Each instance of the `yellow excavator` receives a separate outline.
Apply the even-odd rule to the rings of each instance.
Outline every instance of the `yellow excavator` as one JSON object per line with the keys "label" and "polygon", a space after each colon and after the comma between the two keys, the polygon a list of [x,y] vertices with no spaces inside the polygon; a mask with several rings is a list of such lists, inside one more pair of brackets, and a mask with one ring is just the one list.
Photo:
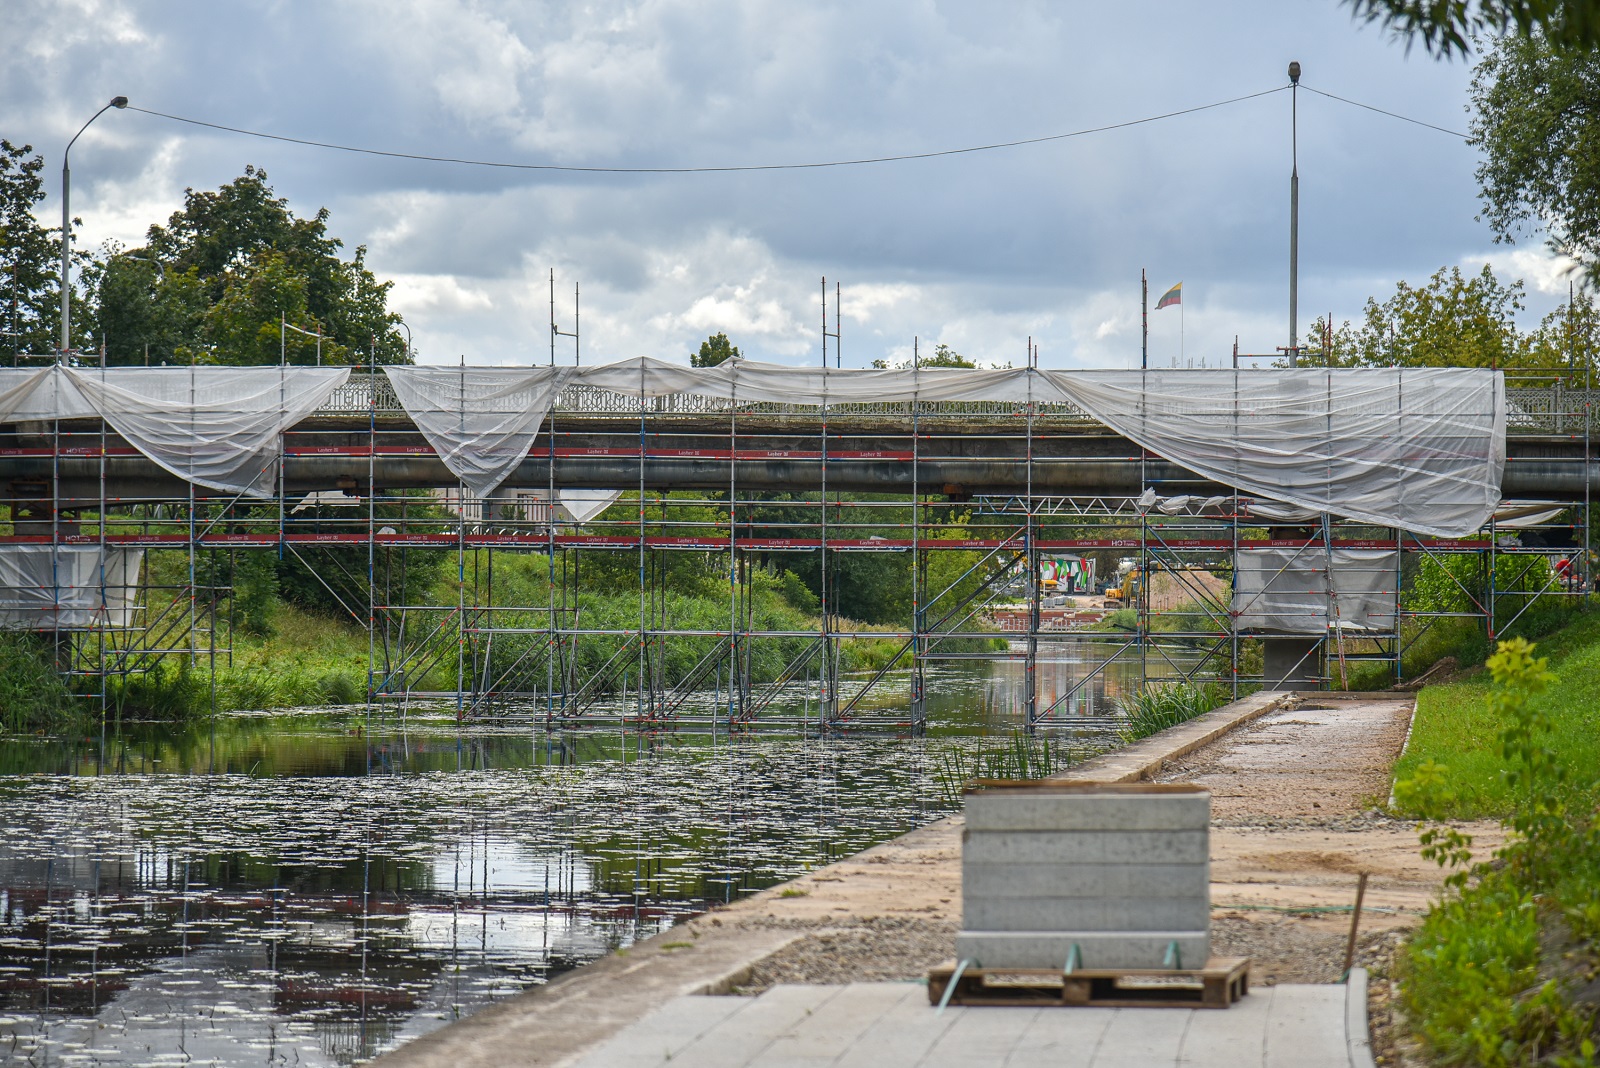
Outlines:
{"label": "yellow excavator", "polygon": [[1143,570],[1136,564],[1124,571],[1120,571],[1114,585],[1108,586],[1104,593],[1105,602],[1103,607],[1114,608],[1132,606],[1137,600],[1143,577]]}

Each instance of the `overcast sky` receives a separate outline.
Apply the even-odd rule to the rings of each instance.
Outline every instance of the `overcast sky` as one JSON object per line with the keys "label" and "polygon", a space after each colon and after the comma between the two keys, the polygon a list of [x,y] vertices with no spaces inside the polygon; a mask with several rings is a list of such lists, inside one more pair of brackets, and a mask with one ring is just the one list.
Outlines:
{"label": "overcast sky", "polygon": [[[390,303],[411,325],[422,362],[528,363],[549,359],[549,269],[556,270],[556,317],[570,330],[574,282],[581,283],[584,362],[648,355],[679,359],[721,329],[749,356],[795,363],[820,359],[820,276],[842,283],[844,365],[908,357],[914,336],[982,360],[1021,363],[1031,334],[1046,366],[1137,366],[1139,359],[1139,272],[1148,268],[1152,299],[1181,280],[1184,360],[1226,361],[1234,340],[1255,353],[1286,343],[1290,95],[1284,92],[1191,115],[1039,145],[873,166],[734,174],[594,175],[488,169],[352,155],[219,133],[127,111],[105,114],[73,148],[74,206],[89,243],[132,242],[180,206],[184,188],[215,188],[254,163],[303,216],[327,206],[332,231],[395,285]],[[486,0],[187,2],[180,0],[7,0],[0,8],[0,135],[43,151],[50,176],[43,216],[58,219],[60,149],[81,123],[115,93],[149,109],[276,134],[430,155],[593,166],[672,167],[825,161],[958,148],[1124,122],[1281,86],[1289,59],[1302,62],[1303,84],[1463,131],[1470,67],[1411,53],[1331,0],[1120,3],[756,2],[605,0],[571,4]],[[1301,328],[1319,314],[1358,319],[1364,300],[1453,264],[1528,279],[1532,319],[1565,296],[1566,281],[1538,247],[1498,248],[1476,216],[1475,153],[1457,138],[1300,92]],[[1151,312],[1151,365],[1179,356],[1180,311]]]}

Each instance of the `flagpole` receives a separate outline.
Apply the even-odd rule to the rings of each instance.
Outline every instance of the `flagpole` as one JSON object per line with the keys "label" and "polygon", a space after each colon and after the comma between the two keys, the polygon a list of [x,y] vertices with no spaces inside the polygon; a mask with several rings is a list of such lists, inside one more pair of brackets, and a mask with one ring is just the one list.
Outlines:
{"label": "flagpole", "polygon": [[1141,365],[1142,369],[1148,369],[1148,283],[1145,269],[1141,269],[1141,308],[1142,348]]}
{"label": "flagpole", "polygon": [[1184,354],[1184,309],[1185,303],[1180,296],[1179,304],[1180,310],[1180,364],[1183,364]]}

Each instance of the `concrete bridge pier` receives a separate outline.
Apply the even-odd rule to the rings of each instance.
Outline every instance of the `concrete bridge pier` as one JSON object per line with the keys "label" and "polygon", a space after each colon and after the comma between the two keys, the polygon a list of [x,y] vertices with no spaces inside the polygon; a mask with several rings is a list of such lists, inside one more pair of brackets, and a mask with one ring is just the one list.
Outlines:
{"label": "concrete bridge pier", "polygon": [[1267,690],[1296,690],[1321,688],[1324,663],[1323,639],[1317,637],[1295,636],[1271,636],[1261,638],[1264,656],[1263,688]]}

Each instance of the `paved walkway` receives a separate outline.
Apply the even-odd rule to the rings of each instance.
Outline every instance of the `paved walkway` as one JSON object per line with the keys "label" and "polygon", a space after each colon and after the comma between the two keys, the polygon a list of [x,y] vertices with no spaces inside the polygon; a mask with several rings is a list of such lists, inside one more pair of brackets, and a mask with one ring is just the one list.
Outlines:
{"label": "paved walkway", "polygon": [[[925,985],[910,983],[861,983],[844,986],[778,986],[759,997],[680,997],[626,1028],[577,1062],[577,1068],[866,1068],[1154,1068],[1361,1068],[1372,1063],[1365,1056],[1365,973],[1350,985],[1284,985],[1258,989],[1227,1010],[1068,1008],[948,1007],[941,1015],[929,1004]],[[1351,1050],[1346,1008],[1358,1008],[1359,1048]]]}

